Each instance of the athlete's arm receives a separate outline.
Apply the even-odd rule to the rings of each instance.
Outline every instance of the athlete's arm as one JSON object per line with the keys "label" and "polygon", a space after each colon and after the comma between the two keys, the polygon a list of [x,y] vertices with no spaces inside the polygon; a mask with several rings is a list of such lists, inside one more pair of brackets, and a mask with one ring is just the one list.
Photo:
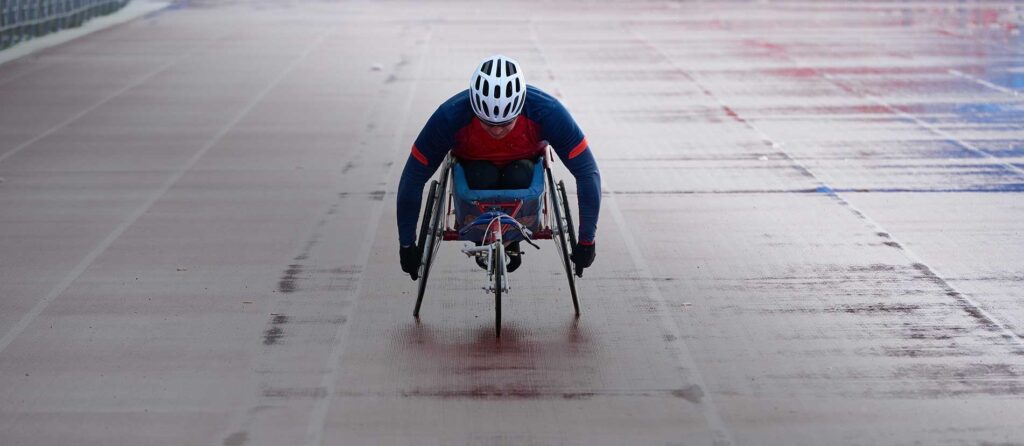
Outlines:
{"label": "athlete's arm", "polygon": [[542,118],[543,133],[576,181],[578,197],[579,219],[579,240],[581,244],[592,244],[595,238],[601,199],[601,185],[600,174],[596,161],[582,132],[567,110],[556,100],[545,94],[548,104]]}
{"label": "athlete's arm", "polygon": [[583,244],[591,244],[595,240],[601,197],[601,184],[600,173],[596,162],[584,138],[581,143],[581,151],[575,157],[567,156],[559,155],[562,160],[576,180],[578,198],[579,220],[579,241]]}
{"label": "athlete's arm", "polygon": [[420,210],[424,185],[442,163],[446,154],[454,145],[454,135],[451,109],[455,96],[440,106],[429,119],[418,136],[407,159],[398,188],[396,211],[400,246],[412,246],[416,239],[416,226]]}

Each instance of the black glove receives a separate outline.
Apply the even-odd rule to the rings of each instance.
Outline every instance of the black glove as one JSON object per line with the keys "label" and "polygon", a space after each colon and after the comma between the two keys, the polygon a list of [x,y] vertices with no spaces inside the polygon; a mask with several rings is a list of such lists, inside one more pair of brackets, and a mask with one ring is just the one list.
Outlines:
{"label": "black glove", "polygon": [[591,266],[596,256],[594,243],[588,244],[577,243],[573,250],[571,257],[571,259],[575,266],[575,272],[577,276],[582,277],[582,273],[583,269]]}
{"label": "black glove", "polygon": [[415,244],[404,247],[400,247],[400,258],[402,270],[410,275],[413,281],[418,279],[418,271],[421,261],[421,251]]}
{"label": "black glove", "polygon": [[509,244],[509,245],[506,249],[506,254],[508,255],[509,261],[507,265],[507,272],[511,273],[512,272],[518,269],[522,262],[522,253],[520,250],[520,242],[516,241]]}

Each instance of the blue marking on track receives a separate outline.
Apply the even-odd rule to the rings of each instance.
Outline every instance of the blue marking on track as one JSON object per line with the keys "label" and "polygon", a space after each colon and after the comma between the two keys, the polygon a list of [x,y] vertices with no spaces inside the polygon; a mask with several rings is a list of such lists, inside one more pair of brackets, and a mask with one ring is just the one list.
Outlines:
{"label": "blue marking on track", "polygon": [[835,192],[844,193],[1019,193],[1024,192],[1024,183],[1009,184],[985,186],[975,186],[959,188],[864,188],[836,189]]}
{"label": "blue marking on track", "polygon": [[953,112],[957,114],[960,118],[967,122],[989,124],[1007,124],[1013,126],[1020,126],[1024,121],[1024,104],[1018,103],[995,103],[984,102],[980,103],[973,103],[959,104],[953,107]]}
{"label": "blue marking on track", "polygon": [[914,164],[879,164],[874,166],[875,169],[889,169],[897,171],[916,171],[920,172],[926,168],[928,174],[935,174],[963,176],[1005,177],[1011,181],[1015,181],[1019,179],[1019,174],[1011,170],[1003,164],[996,164],[993,160],[992,164],[948,164],[944,163]]}
{"label": "blue marking on track", "polygon": [[983,158],[984,156],[976,152],[967,149],[959,144],[952,141],[944,141],[933,143],[924,148],[925,152],[920,154],[925,156],[916,156],[913,158],[920,159],[934,158],[943,159],[970,159]]}
{"label": "blue marking on track", "polygon": [[987,81],[1000,86],[1016,90],[1024,94],[1024,73],[1021,69],[1024,65],[1022,56],[1024,56],[1024,33],[1018,33],[1014,40],[1004,43],[996,43],[997,46],[1005,45],[1004,54],[996,54],[988,60],[992,61],[986,67],[984,78]]}
{"label": "blue marking on track", "polygon": [[973,141],[969,141],[977,147],[981,148],[992,155],[1001,158],[1007,158],[1024,157],[1024,140],[995,140]]}

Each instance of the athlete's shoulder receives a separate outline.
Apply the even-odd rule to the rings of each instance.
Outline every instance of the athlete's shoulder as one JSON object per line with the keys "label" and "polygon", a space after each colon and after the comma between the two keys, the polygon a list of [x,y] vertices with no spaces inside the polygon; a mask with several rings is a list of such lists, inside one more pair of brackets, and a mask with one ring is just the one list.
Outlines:
{"label": "athlete's shoulder", "polygon": [[463,90],[442,103],[429,118],[421,130],[414,144],[414,156],[419,152],[424,158],[417,157],[423,164],[428,163],[423,159],[439,162],[444,155],[454,144],[456,134],[470,123],[473,114],[468,97],[468,90]]}
{"label": "athlete's shoulder", "polygon": [[533,114],[542,115],[551,111],[564,111],[564,106],[555,97],[539,88],[528,84],[527,87],[525,111]]}
{"label": "athlete's shoulder", "polygon": [[573,120],[572,116],[563,104],[556,98],[552,95],[535,86],[529,85],[527,87],[526,103],[523,114],[529,119],[538,123],[543,127],[547,127],[550,123],[560,128],[563,122]]}
{"label": "athlete's shoulder", "polygon": [[526,105],[523,110],[525,116],[539,125],[542,135],[557,149],[561,146],[573,147],[584,137],[571,115],[561,102],[552,95],[532,85],[527,85]]}
{"label": "athlete's shoulder", "polygon": [[435,113],[435,117],[443,118],[446,121],[460,127],[470,121],[472,117],[472,109],[469,100],[469,94],[468,89],[457,93],[448,99],[440,105]]}

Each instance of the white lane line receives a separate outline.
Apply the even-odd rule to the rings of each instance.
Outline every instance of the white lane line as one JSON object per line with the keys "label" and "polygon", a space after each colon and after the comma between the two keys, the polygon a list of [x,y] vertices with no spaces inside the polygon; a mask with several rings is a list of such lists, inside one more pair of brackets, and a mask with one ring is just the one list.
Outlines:
{"label": "white lane line", "polygon": [[[703,391],[703,397],[696,403],[713,435],[713,445],[720,446],[736,444],[713,398],[711,389],[707,385],[681,331],[670,313],[669,306],[660,289],[649,266],[632,233],[618,204],[615,193],[611,193],[606,198],[610,205],[608,208],[611,212],[637,272],[647,292],[648,297],[657,307],[663,329],[676,340],[670,343],[676,353],[676,357],[680,365],[687,373],[686,379]],[[603,188],[609,192],[613,192],[604,181]]]}
{"label": "white lane line", "polygon": [[998,85],[994,84],[990,82],[954,69],[948,69],[949,74],[969,80],[991,89],[1017,97],[1021,96],[1020,92],[1016,90]]}
{"label": "white lane line", "polygon": [[[905,257],[914,264],[921,265],[937,279],[948,295],[960,303],[971,314],[979,315],[982,320],[997,328],[1003,338],[1012,342],[1019,348],[1024,348],[1024,338],[983,308],[979,303],[955,287],[939,273],[937,269],[928,264],[919,256],[908,248],[906,244],[900,241],[881,225],[856,206],[824,181],[804,164],[783,149],[783,144],[779,143],[749,120],[741,116],[732,107],[728,109],[736,113],[743,123],[760,137],[820,184],[830,190],[834,198],[863,220],[876,232],[883,232],[889,234],[892,241],[898,244]],[[721,99],[716,96],[691,73],[638,32],[631,29],[634,35],[677,70],[690,79],[703,91],[721,106],[728,107]],[[836,83],[841,89],[864,95],[853,88]],[[814,70],[824,76],[828,75]],[[810,68],[802,65],[803,68]]]}
{"label": "white lane line", "polygon": [[[1015,96],[1020,96],[1021,92],[1013,89],[997,85],[971,75],[967,74],[955,69],[949,69],[947,72],[952,75],[967,79],[994,90]],[[982,39],[976,36],[967,34],[957,34],[949,33],[956,37],[972,41],[979,44],[998,50],[1003,50],[1005,48],[990,41]],[[954,39],[959,43],[962,41],[958,39]],[[943,33],[939,33],[943,35],[950,35]],[[948,31],[946,30],[940,29],[940,31]]]}
{"label": "white lane line", "polygon": [[823,73],[813,68],[807,66],[798,60],[791,58],[790,59],[799,66],[813,70],[826,79],[843,89],[849,91],[872,101],[893,113],[903,118],[914,122],[919,126],[968,150],[991,160],[1011,171],[1019,175],[1024,175],[1024,169],[995,156],[990,153],[971,144],[929,123],[922,120],[916,116],[898,109],[882,99],[871,94],[863,91],[827,73]]}
{"label": "white lane line", "polygon": [[42,133],[26,141],[5,153],[0,156],[0,162],[19,152],[23,149],[54,133],[81,118],[90,112],[105,104],[131,89],[143,83],[192,54],[196,50],[195,49],[168,62],[116,91],[64,121],[54,126]]}
{"label": "white lane line", "polygon": [[958,289],[945,279],[938,269],[927,263],[904,243],[897,238],[889,231],[837,192],[833,192],[834,196],[854,213],[860,217],[876,232],[883,232],[889,234],[889,239],[898,244],[905,257],[914,264],[923,266],[933,276],[940,281],[948,296],[959,302],[962,307],[971,309],[967,313],[974,315],[997,328],[1003,338],[1017,345],[1019,353],[1024,353],[1024,339],[1007,324],[1001,321],[984,309],[982,305],[967,294]]}
{"label": "white lane line", "polygon": [[228,123],[166,181],[147,201],[137,208],[71,270],[68,274],[0,339],[0,355],[17,336],[22,333],[46,307],[65,291],[90,265],[100,255],[129,227],[171,188],[188,171],[263,99],[282,80],[326,38],[329,33],[325,32],[298,58],[289,64],[283,72],[261,91]]}
{"label": "white lane line", "polygon": [[[706,384],[699,367],[690,350],[680,329],[672,316],[668,305],[642,252],[632,233],[618,204],[615,192],[607,184],[607,180],[602,180],[602,189],[608,193],[605,199],[611,205],[607,207],[612,214],[641,282],[646,289],[648,297],[657,306],[661,324],[666,333],[676,339],[670,343],[679,364],[687,373],[686,380],[699,388],[703,395],[696,404],[712,434],[714,446],[722,446],[736,444],[728,427],[721,416],[720,411],[713,398],[711,390]],[[531,19],[529,29],[532,42],[537,49],[543,63],[550,71],[552,66],[545,50],[536,33],[535,23]],[[557,87],[559,83],[552,74],[551,80]],[[557,88],[564,93],[564,88]]]}
{"label": "white lane line", "polygon": [[55,64],[55,62],[45,62],[39,63],[34,67],[30,68],[25,71],[6,79],[0,80],[0,88],[10,83],[27,76],[35,73],[51,66]]}
{"label": "white lane line", "polygon": [[[341,369],[341,358],[345,351],[347,336],[350,326],[354,324],[352,318],[348,317],[346,322],[339,325],[332,341],[334,346],[326,362],[320,388],[325,389],[325,397],[318,399],[315,406],[311,412],[305,438],[305,444],[309,446],[319,446],[323,444],[323,434],[326,427],[326,419],[337,388],[338,373]],[[402,144],[411,111],[425,67],[433,35],[433,29],[430,29],[425,37],[422,52],[401,115],[398,120],[399,125],[390,144],[393,159],[398,148],[409,146]],[[365,268],[376,240],[375,234],[379,229],[387,200],[381,200],[371,212],[363,242],[356,258],[359,264]],[[361,294],[366,274],[365,269],[359,276],[354,287],[348,292],[348,297],[355,299]],[[393,162],[386,175],[384,190],[389,190],[395,176],[396,166],[405,165],[399,162]],[[354,309],[356,306],[354,302],[348,307]]]}
{"label": "white lane line", "polygon": [[[68,119],[54,126],[3,154],[0,157],[0,163],[29,146],[49,136],[81,118],[90,112],[109,102],[124,93],[144,83],[179,62],[191,56],[198,51],[207,47],[208,43],[202,45],[198,45],[188,50],[183,54],[164,64],[114,92],[88,107],[82,110]],[[231,32],[231,29],[212,39],[215,43]],[[17,79],[22,76],[16,76]]]}
{"label": "white lane line", "polygon": [[[979,148],[913,115],[898,109],[882,99],[858,88],[830,74],[813,67],[794,57],[787,54],[785,58],[793,62],[796,66],[810,70],[842,89],[874,102],[891,112],[905,119],[912,121],[919,126],[972,152],[994,161],[1005,168],[1019,175],[1024,175],[1024,169],[993,155],[987,151]],[[950,69],[948,73],[972,79],[989,87],[1002,91],[1007,89],[970,76],[956,70]]]}

